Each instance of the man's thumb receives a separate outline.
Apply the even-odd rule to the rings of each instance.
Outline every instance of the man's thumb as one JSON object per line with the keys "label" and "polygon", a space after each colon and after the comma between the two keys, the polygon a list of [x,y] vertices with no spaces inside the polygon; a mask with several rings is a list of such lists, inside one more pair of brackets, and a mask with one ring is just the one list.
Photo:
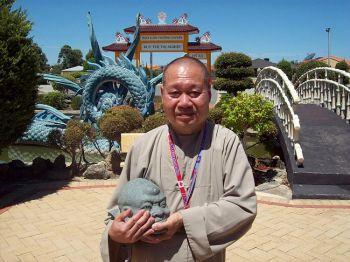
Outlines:
{"label": "man's thumb", "polygon": [[128,209],[124,211],[119,214],[115,219],[116,221],[120,222],[124,222],[125,220],[125,218],[130,217],[132,216],[132,212],[131,209]]}

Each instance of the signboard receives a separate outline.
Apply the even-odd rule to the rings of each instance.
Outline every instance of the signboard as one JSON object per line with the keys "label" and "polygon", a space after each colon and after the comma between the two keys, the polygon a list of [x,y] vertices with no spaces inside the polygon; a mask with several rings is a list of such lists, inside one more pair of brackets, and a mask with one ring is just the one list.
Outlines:
{"label": "signboard", "polygon": [[206,53],[189,53],[189,56],[200,60],[206,60],[207,58],[207,57]]}
{"label": "signboard", "polygon": [[141,35],[140,38],[141,41],[182,41],[184,40],[184,36],[182,35]]}
{"label": "signboard", "polygon": [[141,46],[141,52],[148,52],[167,51],[183,51],[183,44],[181,43],[142,43]]}

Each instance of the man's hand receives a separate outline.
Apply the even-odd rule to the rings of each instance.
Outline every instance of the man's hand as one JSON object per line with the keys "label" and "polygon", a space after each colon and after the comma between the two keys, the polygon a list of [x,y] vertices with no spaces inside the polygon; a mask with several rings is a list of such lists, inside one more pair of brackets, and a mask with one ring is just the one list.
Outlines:
{"label": "man's hand", "polygon": [[[152,217],[151,217],[149,212],[144,210],[138,211],[135,215],[131,217],[132,213],[130,209],[129,209],[116,216],[108,233],[109,237],[114,241],[120,243],[134,243],[138,241],[142,236],[152,225],[156,220]],[[127,222],[124,222],[126,217],[130,217]]]}
{"label": "man's hand", "polygon": [[[172,238],[175,233],[183,226],[183,221],[182,217],[179,213],[175,213],[171,215],[170,215],[165,222],[161,222],[155,223],[153,224],[151,229],[150,229],[145,233],[143,235],[141,239],[143,241],[152,244],[156,244],[164,240],[168,240]],[[161,233],[161,234],[156,235],[158,234],[156,233]],[[163,233],[160,232],[166,231]]]}

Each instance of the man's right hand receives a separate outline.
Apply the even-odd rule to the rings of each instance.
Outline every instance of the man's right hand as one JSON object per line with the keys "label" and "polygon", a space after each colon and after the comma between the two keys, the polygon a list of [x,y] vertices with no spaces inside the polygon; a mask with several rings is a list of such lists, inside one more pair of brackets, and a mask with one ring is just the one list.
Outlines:
{"label": "man's right hand", "polygon": [[[136,214],[131,217],[132,211],[129,209],[116,216],[108,233],[109,237],[114,241],[120,243],[134,243],[138,241],[142,237],[143,233],[147,231],[152,225],[155,221],[148,211],[142,210],[138,211]],[[128,217],[130,217],[126,223],[125,220]]]}

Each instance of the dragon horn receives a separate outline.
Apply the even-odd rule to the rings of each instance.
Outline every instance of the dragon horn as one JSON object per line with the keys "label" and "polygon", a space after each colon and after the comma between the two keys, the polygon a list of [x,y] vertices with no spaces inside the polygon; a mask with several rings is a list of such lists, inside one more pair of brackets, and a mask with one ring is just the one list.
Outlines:
{"label": "dragon horn", "polygon": [[88,20],[89,36],[94,57],[96,62],[102,66],[103,66],[100,62],[104,60],[102,56],[100,48],[96,37],[95,34],[93,26],[92,19],[90,12],[88,12],[87,16]]}
{"label": "dragon horn", "polygon": [[136,19],[136,27],[134,35],[134,39],[132,43],[128,49],[125,55],[131,62],[133,58],[136,50],[136,48],[139,42],[140,38],[140,13],[138,13]]}

